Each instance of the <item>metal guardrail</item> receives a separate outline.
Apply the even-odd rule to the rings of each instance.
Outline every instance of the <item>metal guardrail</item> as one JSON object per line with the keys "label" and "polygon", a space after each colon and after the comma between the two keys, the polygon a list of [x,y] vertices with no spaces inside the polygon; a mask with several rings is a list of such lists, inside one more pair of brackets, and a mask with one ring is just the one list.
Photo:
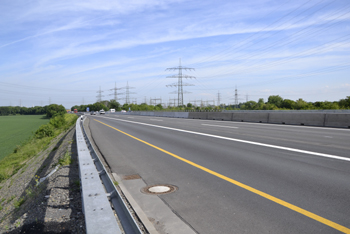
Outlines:
{"label": "metal guardrail", "polygon": [[82,192],[82,196],[83,210],[85,215],[86,229],[87,233],[118,233],[122,233],[112,210],[111,202],[125,233],[128,234],[140,234],[142,232],[136,222],[122,198],[120,193],[116,188],[102,163],[97,155],[95,150],[86,134],[83,124],[85,118],[81,115],[76,124],[76,138],[78,150],[78,155]]}

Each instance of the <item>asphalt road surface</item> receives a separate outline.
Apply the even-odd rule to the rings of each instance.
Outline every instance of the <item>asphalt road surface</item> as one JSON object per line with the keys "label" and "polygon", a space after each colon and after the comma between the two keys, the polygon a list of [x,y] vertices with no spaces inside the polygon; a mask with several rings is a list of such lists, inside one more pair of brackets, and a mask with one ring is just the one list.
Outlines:
{"label": "asphalt road surface", "polygon": [[176,192],[159,196],[176,214],[198,233],[350,233],[350,129],[342,129],[220,121],[149,117],[151,116],[116,115],[90,116],[90,128],[93,138],[106,159],[112,171],[121,176],[139,174],[147,185],[162,184],[170,184],[179,187]]}

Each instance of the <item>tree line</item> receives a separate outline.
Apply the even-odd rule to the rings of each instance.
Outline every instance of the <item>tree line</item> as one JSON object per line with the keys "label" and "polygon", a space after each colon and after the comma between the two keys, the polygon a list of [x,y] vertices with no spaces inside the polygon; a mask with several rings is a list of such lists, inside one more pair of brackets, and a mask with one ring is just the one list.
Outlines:
{"label": "tree line", "polygon": [[156,111],[163,110],[163,106],[161,104],[155,105],[147,105],[146,103],[138,104],[126,104],[122,105],[118,102],[114,100],[104,100],[106,101],[97,102],[93,104],[81,105],[76,105],[71,107],[71,111],[74,111],[75,108],[79,112],[85,112],[89,107],[89,111],[99,111],[103,109],[103,110],[107,111],[111,109],[115,109],[117,111],[125,110],[128,111],[130,110],[135,111]]}
{"label": "tree line", "polygon": [[56,115],[61,115],[67,112],[63,105],[54,104],[50,104],[52,105],[42,106],[37,106],[29,108],[28,107],[12,106],[0,106],[0,116],[17,115],[41,115],[46,114],[48,118],[50,118]]}
{"label": "tree line", "polygon": [[301,98],[295,101],[288,99],[284,99],[278,95],[269,96],[267,102],[264,102],[264,98],[259,98],[258,102],[253,101],[249,101],[245,103],[241,103],[239,106],[239,109],[246,110],[325,110],[346,109],[350,109],[350,96],[348,96],[344,99],[340,99],[339,101],[329,102],[330,101],[325,101],[307,102],[302,99]]}
{"label": "tree line", "polygon": [[131,110],[132,111],[200,111],[233,110],[319,110],[342,109],[350,109],[350,96],[348,96],[344,99],[341,99],[338,101],[331,102],[327,101],[307,102],[300,98],[296,101],[288,99],[284,99],[278,95],[270,95],[266,103],[262,97],[257,102],[253,101],[249,101],[244,103],[239,103],[237,107],[233,105],[226,105],[222,104],[219,106],[209,105],[211,106],[195,106],[191,103],[186,104],[188,105],[172,107],[174,106],[163,107],[161,104],[153,105],[147,105],[146,103],[136,104],[126,104],[122,105],[118,102],[114,100],[106,100],[101,102],[97,102],[93,104],[83,105],[76,105],[71,108],[72,112],[75,108],[80,112],[85,112],[88,106],[90,111],[98,111],[103,110],[107,111],[111,109],[115,109],[117,111],[125,110],[127,111]]}

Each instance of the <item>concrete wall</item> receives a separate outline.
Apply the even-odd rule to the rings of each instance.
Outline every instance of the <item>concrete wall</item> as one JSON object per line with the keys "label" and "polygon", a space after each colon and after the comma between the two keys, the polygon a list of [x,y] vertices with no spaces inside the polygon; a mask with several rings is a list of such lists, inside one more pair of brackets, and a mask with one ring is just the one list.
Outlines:
{"label": "concrete wall", "polygon": [[208,112],[207,115],[207,119],[210,120],[222,120],[231,121],[232,119],[232,117],[233,113],[223,112]]}
{"label": "concrete wall", "polygon": [[350,114],[326,114],[325,121],[325,125],[323,126],[330,127],[345,127],[350,128]]}
{"label": "concrete wall", "polygon": [[232,121],[249,122],[266,123],[268,123],[269,115],[269,113],[251,113],[246,112],[242,113],[233,113],[232,120]]}
{"label": "concrete wall", "polygon": [[202,119],[207,120],[222,120],[231,121],[248,122],[265,123],[282,124],[299,125],[316,126],[335,127],[350,128],[350,113],[332,113],[320,111],[318,112],[284,111],[251,111],[217,112],[154,112],[143,111],[139,112],[115,113],[116,114],[141,115],[144,116],[153,116],[177,118]]}
{"label": "concrete wall", "polygon": [[284,124],[300,125],[317,126],[324,126],[325,120],[325,114],[321,113],[288,113],[278,112],[274,113],[272,111],[269,115],[269,123]]}
{"label": "concrete wall", "polygon": [[189,112],[189,117],[187,118],[194,119],[208,119],[208,112]]}

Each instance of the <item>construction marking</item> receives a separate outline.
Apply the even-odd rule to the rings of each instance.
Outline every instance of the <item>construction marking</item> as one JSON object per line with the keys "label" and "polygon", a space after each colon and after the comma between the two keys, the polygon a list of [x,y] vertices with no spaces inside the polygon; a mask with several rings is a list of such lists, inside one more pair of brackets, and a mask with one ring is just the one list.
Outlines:
{"label": "construction marking", "polygon": [[111,126],[102,122],[98,120],[94,119],[96,121],[121,133],[158,150],[175,158],[204,171],[215,176],[233,184],[249,191],[267,199],[288,208],[294,211],[304,215],[319,222],[324,224],[337,230],[346,233],[350,233],[350,229],[320,216],[299,207],[287,202],[266,193],[249,186],[218,173],[200,165],[179,156],[147,142],[129,134]]}

